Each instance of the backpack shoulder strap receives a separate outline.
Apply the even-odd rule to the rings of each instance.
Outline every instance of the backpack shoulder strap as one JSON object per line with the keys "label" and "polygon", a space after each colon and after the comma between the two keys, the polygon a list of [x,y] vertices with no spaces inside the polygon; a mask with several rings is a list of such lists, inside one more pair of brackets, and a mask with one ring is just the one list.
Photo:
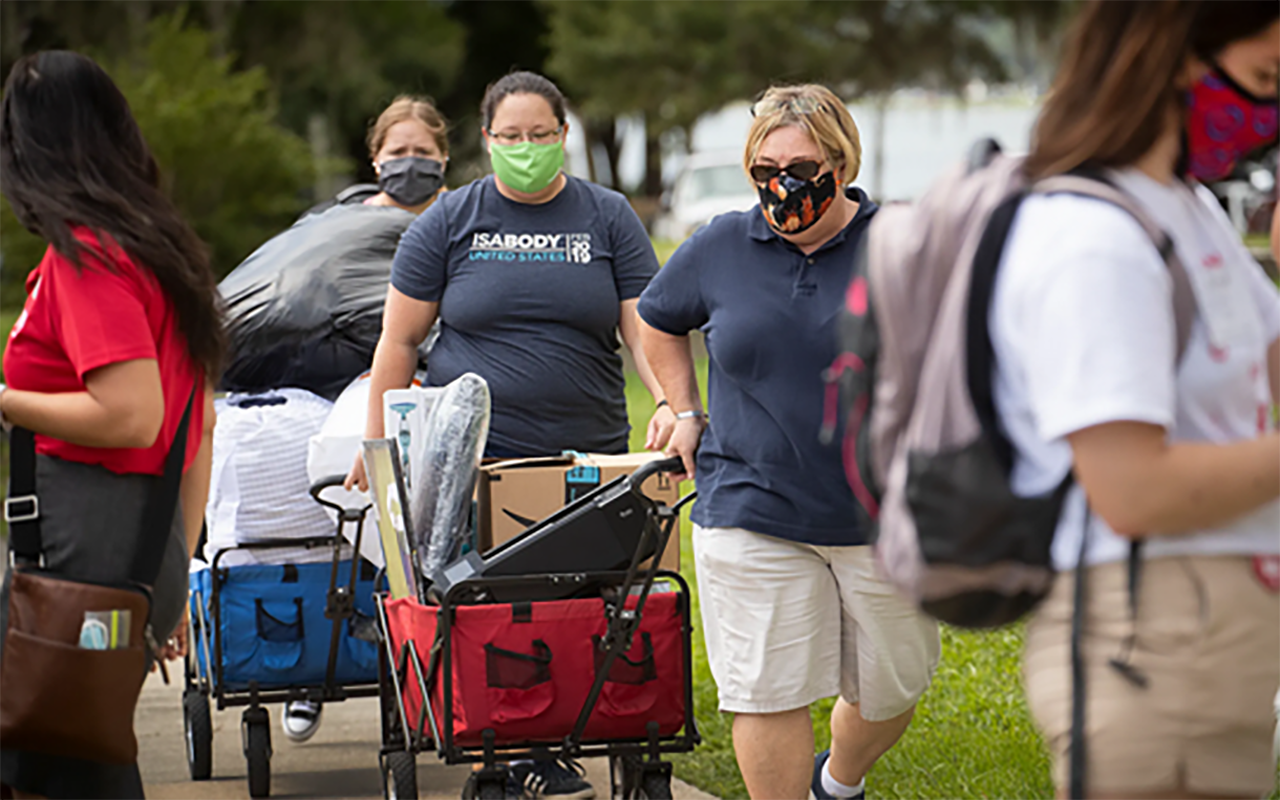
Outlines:
{"label": "backpack shoulder strap", "polygon": [[1184,354],[1196,313],[1196,302],[1188,276],[1170,237],[1140,206],[1133,198],[1100,175],[1067,174],[1048,177],[1034,184],[1032,191],[1038,194],[1071,194],[1094,198],[1117,206],[1134,218],[1147,234],[1165,262],[1173,284],[1173,305],[1176,335],[1176,356],[1179,363]]}

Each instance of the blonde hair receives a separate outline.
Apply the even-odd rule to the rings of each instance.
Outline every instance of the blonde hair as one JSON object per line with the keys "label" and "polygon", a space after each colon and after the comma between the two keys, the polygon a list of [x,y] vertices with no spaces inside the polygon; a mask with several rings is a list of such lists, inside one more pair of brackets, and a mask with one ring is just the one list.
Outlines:
{"label": "blonde hair", "polygon": [[753,106],[753,121],[747,137],[743,161],[744,170],[750,170],[765,139],[773,131],[782,127],[793,126],[803,128],[822,150],[826,159],[835,167],[843,167],[843,183],[852,183],[859,173],[861,164],[861,144],[857,126],[844,103],[826,87],[818,84],[770,87]]}
{"label": "blonde hair", "polygon": [[436,144],[442,155],[448,155],[447,122],[429,98],[406,95],[400,95],[381,113],[369,130],[367,137],[370,158],[375,158],[385,142],[389,129],[396,124],[410,120],[416,120],[422,123],[429,129]]}

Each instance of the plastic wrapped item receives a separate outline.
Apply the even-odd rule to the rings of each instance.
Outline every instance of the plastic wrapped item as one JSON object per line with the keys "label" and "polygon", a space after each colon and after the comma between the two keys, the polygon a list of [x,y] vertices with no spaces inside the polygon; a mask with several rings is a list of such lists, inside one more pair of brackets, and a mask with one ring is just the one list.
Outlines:
{"label": "plastic wrapped item", "polygon": [[[214,402],[218,418],[214,431],[212,472],[206,518],[208,524],[207,561],[218,551],[248,542],[278,541],[332,535],[335,525],[310,495],[306,464],[309,442],[330,414],[332,403],[305,390],[288,388],[259,394],[233,394]],[[240,551],[224,556],[220,565],[294,563],[332,559],[332,552],[294,548]]]}
{"label": "plastic wrapped item", "polygon": [[394,389],[384,392],[384,429],[386,437],[396,439],[401,461],[401,466],[407,489],[411,492],[416,477],[415,466],[423,463],[426,444],[426,432],[432,408],[444,391],[444,387],[428,387],[415,384],[406,389]]}
{"label": "plastic wrapped item", "polygon": [[[218,285],[226,306],[232,358],[220,388],[241,392],[264,391],[285,386],[302,388],[333,401],[352,380],[370,367],[379,335],[393,257],[403,232],[416,217],[398,208],[356,204],[336,205],[318,214],[309,214],[262,245]],[[422,364],[436,334],[434,330],[419,351]]]}
{"label": "plastic wrapped item", "polygon": [[480,462],[486,443],[490,421],[491,403],[487,383],[475,373],[466,373],[447,385],[435,401],[428,416],[420,462],[411,462],[414,488],[409,489],[411,515],[422,574],[430,579],[455,557],[468,522],[471,502]]}
{"label": "plastic wrapped item", "polygon": [[[339,396],[318,432],[310,437],[306,465],[308,477],[311,483],[337,475],[346,475],[352,467],[365,435],[371,377],[367,371],[351,382]],[[347,508],[362,508],[371,502],[368,493],[357,490],[349,491],[339,488],[325,490],[325,498]],[[383,555],[378,538],[367,526],[361,541],[360,554],[378,567],[383,566]],[[426,376],[424,372],[417,372],[409,389],[388,391],[383,397],[395,397],[401,392],[439,392],[443,390],[421,388]],[[350,540],[354,540],[355,526],[348,525],[343,527],[343,534]],[[388,421],[387,428],[388,435],[396,435],[397,429]],[[336,526],[337,513],[324,509]],[[425,428],[425,413],[419,428],[415,417],[415,431]]]}

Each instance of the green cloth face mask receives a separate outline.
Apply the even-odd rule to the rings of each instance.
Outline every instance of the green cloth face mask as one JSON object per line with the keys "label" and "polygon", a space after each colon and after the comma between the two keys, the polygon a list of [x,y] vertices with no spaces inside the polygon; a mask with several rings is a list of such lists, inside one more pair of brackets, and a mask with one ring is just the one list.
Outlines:
{"label": "green cloth face mask", "polygon": [[523,142],[512,145],[500,145],[491,143],[489,150],[491,162],[496,176],[511,189],[527,194],[533,194],[546,188],[552,182],[563,166],[565,155],[562,142],[539,144],[531,142]]}

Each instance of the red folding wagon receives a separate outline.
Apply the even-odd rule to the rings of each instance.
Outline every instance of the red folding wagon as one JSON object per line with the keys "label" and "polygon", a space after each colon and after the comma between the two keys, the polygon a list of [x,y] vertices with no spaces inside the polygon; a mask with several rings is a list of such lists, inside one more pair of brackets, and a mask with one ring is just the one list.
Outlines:
{"label": "red folding wagon", "polygon": [[[671,765],[662,756],[691,751],[700,741],[694,718],[691,672],[690,594],[681,575],[658,569],[656,557],[673,534],[680,509],[695,497],[692,492],[670,508],[645,496],[639,488],[654,471],[683,472],[678,458],[654,462],[596,489],[482,558],[474,554],[438,575],[427,600],[379,596],[377,606],[381,644],[382,770],[386,797],[417,798],[415,755],[433,748],[447,764],[481,763],[466,791],[481,799],[507,796],[507,761],[609,757],[614,798],[670,798]],[[592,570],[593,562],[616,568]]]}

